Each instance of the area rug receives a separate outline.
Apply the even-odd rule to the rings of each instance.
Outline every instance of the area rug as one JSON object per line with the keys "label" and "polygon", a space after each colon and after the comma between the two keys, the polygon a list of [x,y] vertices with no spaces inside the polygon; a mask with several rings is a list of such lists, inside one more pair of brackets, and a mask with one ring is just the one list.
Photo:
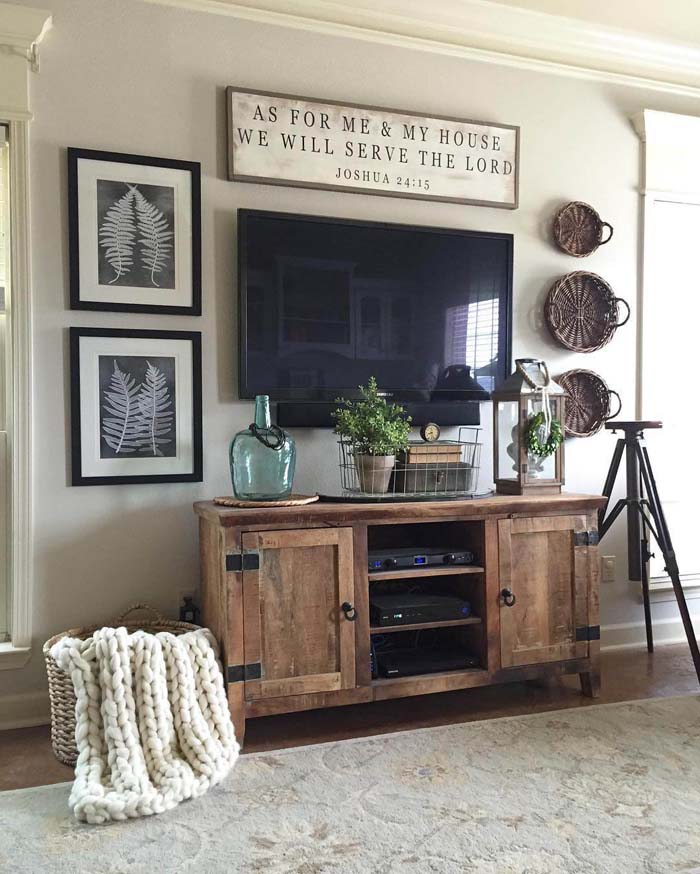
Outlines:
{"label": "area rug", "polygon": [[68,784],[0,793],[0,870],[5,874],[89,874],[220,874],[482,874],[700,874],[700,696],[584,708],[414,731],[242,757],[230,777],[204,797],[147,820],[92,826],[75,822],[68,809]]}

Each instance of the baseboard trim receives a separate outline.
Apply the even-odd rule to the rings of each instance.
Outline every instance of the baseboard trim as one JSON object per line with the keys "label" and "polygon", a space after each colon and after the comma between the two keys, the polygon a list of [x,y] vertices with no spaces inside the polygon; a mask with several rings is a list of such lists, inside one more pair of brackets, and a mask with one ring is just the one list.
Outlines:
{"label": "baseboard trim", "polygon": [[[45,689],[0,697],[0,731],[50,724],[50,707],[48,693]],[[645,647],[645,627],[643,621],[609,625],[601,627],[601,651],[611,651]],[[654,621],[654,643],[659,646],[681,643],[686,641],[683,625],[679,618]]]}
{"label": "baseboard trim", "polygon": [[[608,625],[601,628],[601,651],[623,650],[644,647],[646,646],[646,636],[645,625],[643,621]],[[660,646],[687,642],[681,619],[672,618],[653,621],[654,644]]]}
{"label": "baseboard trim", "polygon": [[0,731],[50,724],[50,708],[48,690],[39,690],[0,697]]}

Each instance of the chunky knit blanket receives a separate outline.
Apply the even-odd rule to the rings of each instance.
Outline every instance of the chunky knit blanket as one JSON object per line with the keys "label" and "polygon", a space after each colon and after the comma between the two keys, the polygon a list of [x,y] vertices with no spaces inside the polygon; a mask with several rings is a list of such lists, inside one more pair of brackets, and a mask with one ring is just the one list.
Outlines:
{"label": "chunky knit blanket", "polygon": [[102,628],[85,640],[64,637],[50,651],[62,669],[70,674],[76,691],[76,740],[78,755],[75,780],[69,802],[77,819],[97,823],[155,814],[172,808],[184,800],[200,796],[227,775],[236,760],[239,750],[230,716],[213,637],[206,628],[176,636],[170,633],[129,632],[123,628]]}

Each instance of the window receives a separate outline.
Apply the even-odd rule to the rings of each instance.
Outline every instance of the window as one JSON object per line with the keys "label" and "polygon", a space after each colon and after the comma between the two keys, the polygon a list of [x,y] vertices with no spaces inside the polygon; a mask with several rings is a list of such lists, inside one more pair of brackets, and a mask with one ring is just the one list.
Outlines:
{"label": "window", "polygon": [[[696,157],[700,148],[700,121],[699,117],[645,110],[633,120],[644,145],[644,219],[641,324],[641,368],[637,419],[661,420],[664,428],[645,432],[663,507],[681,569],[681,579],[691,598],[700,595],[700,542],[697,535],[696,507],[700,478],[695,451],[696,435],[700,426],[700,414],[693,397],[694,374],[697,368],[697,326],[700,315],[700,304],[696,290],[698,283],[698,237],[700,233],[700,167]],[[672,600],[671,585],[659,550],[651,546],[656,554],[649,563],[651,588],[659,600]]]}
{"label": "window", "polygon": [[7,387],[8,370],[7,363],[7,346],[6,303],[9,293],[9,241],[9,134],[7,126],[0,125],[0,643],[8,639],[9,591],[8,581],[9,577],[8,531],[9,518],[9,490],[10,474],[7,449],[7,402],[9,394]]}
{"label": "window", "polygon": [[[698,258],[697,243],[700,233],[700,196],[647,193],[645,222],[645,269],[643,313],[642,377],[641,384],[642,418],[662,420],[664,428],[658,432],[649,431],[646,435],[665,513],[682,570],[681,578],[686,586],[700,586],[700,546],[697,534],[696,505],[700,476],[692,447],[700,426],[700,411],[689,395],[689,384],[697,367],[697,329],[700,316],[700,302],[696,291]],[[668,578],[660,550],[654,549],[655,554],[650,563],[651,588],[669,589]]]}

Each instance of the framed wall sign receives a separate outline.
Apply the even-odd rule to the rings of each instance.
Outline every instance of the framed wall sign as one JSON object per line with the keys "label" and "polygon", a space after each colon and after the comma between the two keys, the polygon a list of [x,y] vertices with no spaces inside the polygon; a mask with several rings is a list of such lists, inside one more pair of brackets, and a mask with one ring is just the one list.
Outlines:
{"label": "framed wall sign", "polygon": [[82,149],[68,148],[70,275],[71,308],[76,309],[201,315],[201,226],[200,167],[198,163]]}
{"label": "framed wall sign", "polygon": [[234,181],[319,188],[453,202],[514,209],[518,207],[519,128],[515,126],[436,116],[422,116],[406,111],[309,99],[295,96],[231,87],[227,88],[229,178]]}
{"label": "framed wall sign", "polygon": [[72,485],[102,485],[127,483],[198,482],[202,479],[201,367],[201,334],[197,332],[70,328],[72,438]]}

